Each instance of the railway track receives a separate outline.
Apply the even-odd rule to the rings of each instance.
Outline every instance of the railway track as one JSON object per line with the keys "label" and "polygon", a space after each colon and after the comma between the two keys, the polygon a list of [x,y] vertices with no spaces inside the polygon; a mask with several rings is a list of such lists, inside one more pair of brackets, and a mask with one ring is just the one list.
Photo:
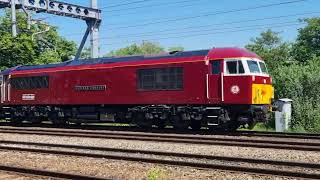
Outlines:
{"label": "railway track", "polygon": [[[217,156],[193,154],[151,151],[132,149],[123,149],[99,147],[94,147],[73,145],[38,143],[7,141],[1,141],[0,149],[7,151],[16,151],[23,152],[48,154],[68,156],[111,159],[158,164],[177,166],[183,166],[204,169],[211,169],[238,172],[242,172],[263,175],[269,175],[295,178],[316,179],[320,178],[319,172],[315,173],[310,173],[309,171],[320,170],[320,164],[305,163],[301,162],[296,162],[255,159]],[[293,171],[289,168],[301,168],[309,170],[307,171]],[[274,168],[257,168],[258,165],[268,165],[268,167],[272,166]],[[230,165],[230,163],[234,163],[238,165]],[[59,176],[54,174],[49,176]],[[190,161],[191,158],[194,161]]]}
{"label": "railway track", "polygon": [[217,145],[230,146],[249,147],[262,148],[285,149],[293,150],[312,151],[320,151],[320,142],[315,142],[287,141],[276,139],[278,140],[267,140],[255,139],[245,138],[247,139],[217,137],[211,136],[189,135],[165,134],[146,133],[128,132],[102,131],[104,132],[96,131],[89,131],[67,130],[40,129],[35,130],[31,129],[11,128],[0,128],[0,133],[13,134],[41,135],[50,136],[80,137],[85,138],[91,138],[114,139],[131,140],[148,141],[159,142],[182,143],[194,144]]}
{"label": "railway track", "polygon": [[[125,126],[103,125],[82,125],[80,126],[71,124],[63,128],[65,130],[85,130],[118,131],[125,132],[148,133],[162,133],[169,134],[192,135],[213,135],[236,136],[259,137],[265,137],[280,138],[287,139],[291,138],[296,139],[307,139],[320,140],[320,134],[308,133],[290,133],[274,132],[252,131],[246,131],[242,130],[234,132],[219,132],[211,131],[204,129],[196,131],[189,129],[181,131],[176,130],[171,128],[159,129],[155,128],[149,129],[142,129],[135,126]],[[23,127],[32,128],[41,128],[58,129],[51,124],[42,124],[35,126],[31,124],[23,124]],[[11,128],[11,124],[2,122],[0,125],[0,129]]]}
{"label": "railway track", "polygon": [[0,171],[3,171],[18,174],[22,174],[32,176],[42,177],[49,178],[66,179],[70,179],[70,180],[74,179],[81,180],[106,180],[106,178],[102,178],[90,176],[80,175],[66,173],[60,172],[49,171],[38,169],[25,168],[12,166],[6,166],[0,165]]}
{"label": "railway track", "polygon": [[[307,139],[320,140],[320,134],[306,133],[290,133],[274,132],[270,132],[252,131],[237,131],[239,132],[235,132],[229,133],[230,136],[240,136],[257,137],[265,137],[280,138],[291,139],[289,138],[296,139]],[[227,136],[228,134],[228,133],[226,134]]]}

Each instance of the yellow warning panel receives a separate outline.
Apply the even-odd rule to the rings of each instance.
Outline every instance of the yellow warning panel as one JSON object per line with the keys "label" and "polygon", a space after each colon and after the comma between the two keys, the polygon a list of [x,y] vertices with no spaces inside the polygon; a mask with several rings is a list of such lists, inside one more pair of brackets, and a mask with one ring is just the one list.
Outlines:
{"label": "yellow warning panel", "polygon": [[274,89],[272,85],[268,84],[253,84],[252,87],[252,104],[271,104],[274,97]]}

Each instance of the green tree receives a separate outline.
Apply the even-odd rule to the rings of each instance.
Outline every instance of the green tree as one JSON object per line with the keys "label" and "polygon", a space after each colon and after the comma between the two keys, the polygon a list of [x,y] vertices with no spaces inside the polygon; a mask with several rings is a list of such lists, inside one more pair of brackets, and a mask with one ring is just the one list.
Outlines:
{"label": "green tree", "polygon": [[6,11],[3,17],[0,18],[0,68],[2,69],[19,65],[36,64],[40,64],[58,62],[69,60],[71,56],[75,54],[76,48],[76,44],[61,37],[58,33],[56,27],[51,27],[49,31],[45,33],[34,36],[34,39],[32,39],[32,35],[36,32],[42,31],[46,29],[46,25],[32,25],[30,30],[27,30],[27,23],[25,14],[20,12],[17,13],[17,23],[19,35],[14,39],[11,34],[11,20],[9,11]]}
{"label": "green tree", "polygon": [[[70,60],[70,59],[75,53],[77,49],[76,44],[75,42],[66,40],[66,39],[60,36],[59,35],[56,27],[51,27],[51,29],[47,32],[35,37],[34,43],[36,43],[36,49],[39,54],[38,53],[39,57],[41,53],[49,51],[54,51],[54,53],[58,54],[55,61],[58,62]],[[38,27],[38,31],[42,31],[45,27],[44,26],[40,26]]]}
{"label": "green tree", "polygon": [[89,59],[91,56],[91,47],[86,47],[82,50],[80,58],[83,59]]}
{"label": "green tree", "polygon": [[163,47],[157,43],[152,42],[148,42],[146,41],[141,44],[137,44],[135,43],[126,47],[122,48],[119,49],[114,51],[110,51],[106,56],[119,56],[138,55],[159,54],[161,53],[177,51],[184,51],[184,47],[180,46],[171,47],[167,50]]}
{"label": "green tree", "polygon": [[271,70],[278,66],[286,63],[292,59],[290,55],[291,47],[290,43],[283,42],[281,38],[278,33],[273,31],[269,29],[269,30],[266,31],[261,33],[260,36],[255,38],[251,39],[251,43],[245,46],[247,49],[252,51],[256,53],[264,59]]}
{"label": "green tree", "polygon": [[293,55],[296,60],[300,62],[305,62],[311,59],[316,56],[319,57],[320,55],[320,18],[311,18],[307,19],[302,20],[307,23],[307,25],[299,30],[298,38],[297,39],[296,43],[294,43],[293,48]]}
{"label": "green tree", "polygon": [[143,42],[140,47],[143,54],[153,54],[164,53],[165,51],[165,49],[157,43],[149,42]]}
{"label": "green tree", "polygon": [[320,57],[318,57],[301,64],[293,64],[285,66],[280,66],[273,70],[274,74],[273,76],[275,79],[274,83],[275,87],[275,91],[278,97],[287,97],[293,100],[293,117],[291,127],[296,130],[301,131],[320,133],[320,89],[318,85],[320,84]]}
{"label": "green tree", "polygon": [[[318,33],[312,33],[308,35],[305,35],[306,31],[311,25],[307,25],[304,29],[299,31],[297,42],[293,43],[293,47],[288,43],[282,42],[279,34],[269,30],[260,34],[262,35],[252,40],[251,44],[246,46],[249,50],[253,51],[265,59],[271,69],[275,90],[276,99],[281,98],[289,98],[293,100],[293,117],[291,125],[292,129],[299,131],[315,132],[320,133],[320,106],[318,102],[320,101],[320,88],[316,85],[320,84],[320,56],[317,54],[308,55],[298,61],[295,61],[296,57],[301,56],[301,49],[307,49],[307,53],[311,47],[305,43],[299,43],[303,37],[308,37],[308,39],[318,39]],[[285,63],[289,61],[295,63]],[[310,32],[314,32],[311,29]]]}
{"label": "green tree", "polygon": [[2,69],[19,65],[30,64],[37,58],[36,45],[32,42],[31,38],[25,35],[20,35],[16,38],[12,38],[11,34],[9,33],[2,33],[0,36],[1,36],[0,41],[0,65],[1,69]]}
{"label": "green tree", "polygon": [[60,57],[57,51],[53,51],[49,49],[44,50],[37,58],[37,60],[36,64],[47,64],[54,63],[59,62],[57,61],[61,58]]}
{"label": "green tree", "polygon": [[141,44],[133,44],[124,48],[121,48],[117,50],[111,52],[106,55],[109,56],[118,56],[135,55],[139,55],[156,54],[165,52],[165,48],[156,43],[150,42],[144,42]]}

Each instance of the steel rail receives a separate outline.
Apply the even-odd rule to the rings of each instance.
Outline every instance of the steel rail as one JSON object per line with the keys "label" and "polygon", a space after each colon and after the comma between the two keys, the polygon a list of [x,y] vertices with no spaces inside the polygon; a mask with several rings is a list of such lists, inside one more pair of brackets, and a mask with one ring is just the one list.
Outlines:
{"label": "steel rail", "polygon": [[[180,135],[191,135],[195,136],[208,135],[214,135],[233,136],[256,137],[265,137],[282,138],[305,139],[320,140],[320,134],[306,133],[291,133],[271,132],[251,131],[247,131],[225,132],[211,132],[207,130],[202,130],[196,131],[190,130],[180,131],[172,129],[147,129],[149,130],[144,129],[140,129],[136,127],[109,126],[90,125],[76,126],[68,126],[62,129],[57,129],[56,127],[44,124],[39,127],[42,128],[51,128],[49,131],[53,131],[58,132],[58,131],[65,132],[65,131],[80,132],[84,130],[88,130],[95,131],[99,130],[110,131],[120,131],[123,133],[149,133],[153,134],[158,133],[162,133]],[[7,130],[23,130],[20,128],[11,128],[0,126],[0,129]],[[30,128],[35,126],[30,126],[29,124],[25,124],[25,126]],[[48,130],[38,129],[36,131],[43,131],[47,132]],[[98,132],[89,132],[90,133],[96,133]],[[29,130],[31,129],[22,129],[24,130]],[[99,132],[100,134],[104,132]]]}
{"label": "steel rail", "polygon": [[[264,137],[270,137],[283,138],[287,138],[304,139],[309,139],[320,140],[320,134],[308,133],[291,133],[275,132],[271,132],[253,131],[236,131],[238,132],[233,132],[229,134],[231,135],[236,135],[247,136]],[[226,133],[227,134],[228,136],[228,133]]]}
{"label": "steel rail", "polygon": [[[9,128],[1,128],[0,126],[0,133],[2,132],[11,131],[16,132],[14,131],[29,132],[33,132],[60,133],[72,133],[81,134],[83,133],[93,135],[120,135],[131,136],[148,137],[152,137],[179,138],[193,139],[202,140],[231,140],[229,139],[209,136],[199,135],[191,135],[171,134],[151,133],[137,132],[133,132],[101,131],[88,131],[80,130],[80,131],[64,129],[65,130],[54,129],[56,130],[48,129],[31,129]],[[284,144],[293,145],[301,145],[316,146],[320,146],[320,141],[319,143],[311,142],[299,142],[281,141],[259,140],[255,140],[255,142],[268,143]],[[255,137],[254,133],[253,135],[247,132],[245,132],[237,135],[242,136],[247,136],[247,134],[251,135]],[[244,141],[245,143],[248,139],[232,139],[238,142]],[[220,135],[228,135],[226,134],[217,134]],[[266,134],[258,134],[261,135],[268,135]]]}
{"label": "steel rail", "polygon": [[[39,147],[62,148],[82,150],[100,151],[109,152],[115,152],[135,154],[145,154],[149,155],[168,156],[173,156],[183,158],[206,159],[211,160],[215,160],[235,162],[251,163],[262,164],[278,165],[285,166],[297,166],[305,168],[311,168],[320,169],[320,164],[310,163],[297,162],[283,161],[279,161],[259,159],[241,158],[234,157],[218,156],[208,155],[194,154],[182,153],[172,152],[152,151],[148,150],[128,149],[113,148],[103,147],[90,146],[74,145],[62,144],[40,143],[27,142],[15,141],[0,141],[0,145],[7,145],[5,144],[14,145],[35,146]],[[0,149],[4,147],[5,150],[8,146],[0,146]],[[15,149],[10,149],[13,150]]]}
{"label": "steel rail", "polygon": [[[15,151],[37,153],[60,155],[71,156],[85,157],[96,158],[103,158],[107,159],[120,160],[149,163],[169,165],[180,166],[184,166],[196,168],[214,169],[219,170],[224,170],[236,172],[243,172],[256,174],[269,175],[281,176],[299,178],[305,178],[316,179],[320,178],[320,174],[316,174],[297,172],[279,170],[273,169],[269,169],[255,168],[239,166],[216,164],[207,163],[199,162],[192,162],[173,160],[167,160],[156,158],[134,157],[130,156],[114,155],[107,154],[87,153],[70,151],[66,151],[47,149],[40,149],[28,148],[16,147],[0,146],[1,150]],[[45,144],[31,143],[20,142],[16,142],[16,144],[31,145],[36,145],[42,147],[56,147],[60,146],[65,148],[69,147],[73,149],[96,150],[96,149],[103,150],[103,149],[109,152],[119,152],[139,154],[150,154],[164,156],[170,156],[184,158],[205,159],[227,161],[249,163],[274,165],[281,166],[310,168],[314,168],[318,169],[320,165],[316,164],[296,162],[275,161],[269,160],[260,160],[240,158],[224,157],[205,155],[185,154],[181,153],[161,152],[154,151],[134,150],[114,149],[110,148],[94,147],[77,146],[69,145]]]}
{"label": "steel rail", "polygon": [[197,137],[187,136],[172,135],[160,134],[132,133],[126,134],[114,132],[93,133],[85,132],[81,133],[64,131],[64,132],[45,130],[41,131],[35,130],[14,130],[0,130],[0,133],[15,134],[41,135],[73,137],[90,138],[116,139],[129,140],[149,141],[158,142],[183,143],[194,144],[217,145],[229,146],[250,147],[263,148],[286,149],[292,150],[313,151],[320,151],[320,143],[308,142],[279,141],[262,140],[252,139],[232,139],[228,138],[206,137],[201,136]]}
{"label": "steel rail", "polygon": [[64,179],[68,179],[73,180],[71,179],[84,180],[105,180],[108,178],[103,178],[90,176],[80,175],[66,173],[60,172],[49,171],[37,169],[33,169],[20,167],[8,166],[0,165],[0,171],[12,172],[17,173],[29,175],[45,177],[54,178]]}

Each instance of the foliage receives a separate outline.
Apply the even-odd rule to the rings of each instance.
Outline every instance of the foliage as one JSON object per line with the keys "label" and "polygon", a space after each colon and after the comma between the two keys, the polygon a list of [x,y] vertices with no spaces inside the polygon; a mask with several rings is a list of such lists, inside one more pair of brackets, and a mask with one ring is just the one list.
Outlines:
{"label": "foliage", "polygon": [[27,30],[27,23],[25,14],[20,12],[17,13],[17,18],[18,36],[15,38],[12,37],[11,32],[11,26],[10,13],[7,11],[4,16],[0,18],[0,37],[1,35],[0,44],[0,68],[3,69],[19,65],[38,64],[51,63],[64,61],[69,60],[71,56],[75,54],[76,48],[76,44],[63,38],[58,35],[57,28],[51,27],[49,31],[45,33],[34,36],[34,39],[31,38],[33,33],[45,30],[48,27],[45,25],[32,25],[30,30]]}
{"label": "foliage", "polygon": [[139,55],[156,54],[165,52],[165,50],[163,47],[156,43],[150,42],[144,42],[140,45],[136,44],[133,44],[129,46],[115,51],[110,51],[112,52],[108,53],[108,56],[120,56],[135,55]]}
{"label": "foliage", "polygon": [[170,52],[179,51],[184,51],[184,47],[180,46],[175,46],[177,47],[172,47],[168,48],[169,53]]}
{"label": "foliage", "polygon": [[247,45],[246,46],[247,49],[257,53],[260,56],[265,60],[269,68],[272,70],[278,66],[288,63],[291,59],[290,54],[290,44],[285,42],[282,42],[282,40],[278,33],[273,31],[269,29],[269,30],[266,31],[261,33],[259,37],[251,39],[251,43]]}
{"label": "foliage", "polygon": [[246,48],[259,54],[268,63],[274,82],[276,99],[285,97],[293,100],[293,117],[291,127],[293,131],[306,132],[315,132],[320,133],[320,87],[319,89],[320,81],[320,32],[320,18],[306,19],[307,26],[299,30],[297,41],[291,44],[290,43],[282,42],[278,33],[268,30],[265,32],[261,33],[260,37],[251,40],[251,42]]}
{"label": "foliage", "polygon": [[[106,55],[108,56],[119,56],[138,55],[143,55],[158,54],[166,52],[166,49],[158,44],[153,42],[144,42],[141,44],[133,44],[124,48],[121,48],[117,50],[111,52]],[[176,47],[172,47],[168,49],[169,52],[176,51],[182,51],[185,49],[182,47],[178,46]]]}
{"label": "foliage", "polygon": [[83,59],[89,59],[91,56],[91,47],[86,47],[82,50],[80,58]]}
{"label": "foliage", "polygon": [[318,85],[320,84],[320,57],[318,57],[308,61],[304,64],[294,64],[287,66],[281,66],[274,70],[275,83],[274,83],[278,98],[279,97],[287,97],[293,100],[293,117],[291,127],[296,130],[299,129],[304,131],[313,132],[320,132],[320,89]]}
{"label": "foliage", "polygon": [[1,34],[0,43],[0,68],[3,69],[14,66],[19,65],[29,64],[29,63],[38,56],[36,56],[37,52],[35,50],[36,45],[31,42],[31,38],[25,35],[20,35],[16,38],[12,38],[11,34],[6,33],[2,33],[4,34]]}
{"label": "foliage", "polygon": [[[253,129],[251,130],[254,131],[260,131],[267,132],[265,131],[270,132],[274,132],[274,125],[272,126],[269,125],[264,123],[257,123]],[[247,130],[246,128],[245,130]]]}
{"label": "foliage", "polygon": [[45,49],[37,58],[36,64],[47,64],[59,62],[60,57],[61,58],[58,52],[57,51],[53,51],[49,49]]}
{"label": "foliage", "polygon": [[318,58],[320,55],[320,18],[310,18],[308,19],[307,19],[302,20],[308,24],[304,27],[299,30],[299,34],[296,42],[293,47],[293,54],[292,54],[295,59],[300,62],[305,62],[317,56]]}
{"label": "foliage", "polygon": [[165,176],[165,172],[161,170],[156,168],[152,168],[148,173],[148,179],[151,180],[162,180],[166,179]]}

